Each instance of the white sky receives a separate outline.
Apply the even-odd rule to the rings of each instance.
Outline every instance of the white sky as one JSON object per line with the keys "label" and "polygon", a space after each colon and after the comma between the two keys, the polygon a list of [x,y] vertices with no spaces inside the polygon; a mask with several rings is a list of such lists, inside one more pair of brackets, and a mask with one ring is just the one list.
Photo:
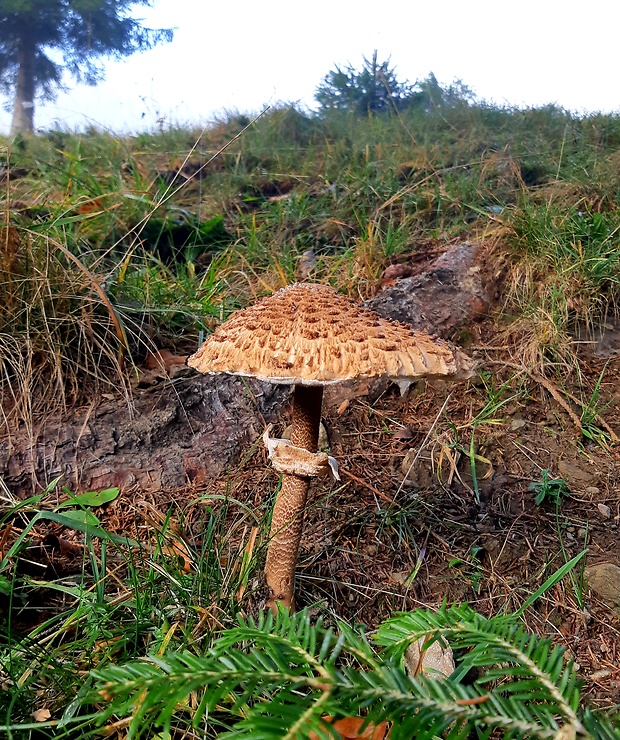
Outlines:
{"label": "white sky", "polygon": [[[380,2],[341,0],[238,0],[226,3],[209,0],[156,0],[154,8],[136,7],[136,15],[151,27],[175,27],[174,42],[107,65],[106,82],[94,88],[76,86],[53,103],[36,107],[35,126],[46,129],[56,124],[71,130],[92,123],[116,132],[150,130],[160,117],[168,124],[202,125],[224,111],[252,112],[279,100],[312,106],[315,88],[334,65],[351,63],[356,68],[377,49],[380,62],[389,56],[399,79],[413,82],[433,72],[443,84],[459,78],[481,98],[503,104],[533,106],[554,102],[573,111],[620,111],[620,2],[616,0],[591,0],[587,3],[570,0],[392,0]],[[0,132],[8,133],[10,114],[0,113]]]}

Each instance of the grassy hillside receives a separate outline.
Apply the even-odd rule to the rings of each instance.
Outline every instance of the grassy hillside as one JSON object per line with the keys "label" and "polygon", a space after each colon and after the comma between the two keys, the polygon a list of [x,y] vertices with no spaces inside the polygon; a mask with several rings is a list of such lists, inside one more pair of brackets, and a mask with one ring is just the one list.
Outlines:
{"label": "grassy hillside", "polygon": [[[201,132],[173,130],[121,139],[94,132],[79,135],[56,132],[35,139],[6,143],[3,152],[4,229],[0,289],[0,322],[10,329],[0,334],[0,366],[5,379],[17,371],[36,407],[43,387],[60,400],[77,401],[84,379],[118,385],[119,360],[140,361],[150,341],[165,346],[187,339],[186,349],[193,347],[198,330],[210,328],[234,308],[295,279],[296,260],[310,248],[320,258],[311,278],[328,282],[356,297],[372,295],[384,267],[412,255],[420,243],[472,236],[500,245],[496,260],[508,258],[514,267],[505,284],[506,312],[531,359],[540,364],[569,360],[570,331],[576,324],[597,322],[615,307],[618,295],[617,267],[620,217],[620,119],[610,116],[575,117],[559,109],[505,110],[464,103],[427,112],[416,110],[365,119],[338,113],[321,120],[290,108],[271,110],[251,125],[241,116]],[[24,366],[24,347],[32,348],[33,363]]]}
{"label": "grassy hillside", "polygon": [[[618,624],[611,611],[587,610],[583,565],[595,497],[610,513],[596,531],[594,553],[614,559],[615,511],[587,474],[581,481],[591,497],[573,496],[541,455],[547,445],[559,459],[567,450],[615,491],[615,460],[599,415],[602,368],[586,366],[580,342],[616,314],[620,295],[620,116],[576,116],[556,108],[508,110],[453,99],[449,105],[367,118],[338,113],[319,118],[282,106],[253,120],[239,115],[202,131],[170,130],[121,138],[98,132],[49,134],[4,143],[0,152],[3,202],[0,226],[0,373],[3,424],[14,430],[103,394],[123,403],[135,369],[155,347],[186,353],[232,311],[296,279],[301,258],[310,250],[317,257],[308,279],[328,283],[356,299],[372,296],[387,265],[414,259],[419,250],[467,238],[484,244],[485,268],[498,282],[498,303],[483,335],[506,362],[486,369],[461,397],[419,393],[384,398],[376,408],[362,401],[335,420],[333,445],[356,474],[335,488],[322,490],[309,515],[311,530],[304,573],[307,603],[318,603],[312,615],[252,621],[272,487],[254,448],[228,477],[206,489],[116,505],[117,489],[77,500],[59,482],[26,502],[15,501],[0,479],[0,683],[0,717],[16,738],[63,737],[241,737],[302,737],[309,721],[320,734],[319,714],[354,714],[364,705],[376,721],[400,716],[392,737],[617,738],[617,724],[587,706],[587,699],[613,710]],[[399,664],[409,636],[416,634],[449,638],[460,666],[453,683],[409,682]],[[423,488],[402,491],[401,461],[428,437],[435,430]],[[418,612],[385,623],[390,612],[443,601],[471,601],[488,619],[465,606]],[[581,413],[575,429],[542,404],[533,386]],[[571,660],[588,661],[598,639],[583,692]],[[520,468],[483,491],[487,472]],[[534,408],[531,439],[525,436],[526,409]],[[360,621],[380,630],[366,639]]]}

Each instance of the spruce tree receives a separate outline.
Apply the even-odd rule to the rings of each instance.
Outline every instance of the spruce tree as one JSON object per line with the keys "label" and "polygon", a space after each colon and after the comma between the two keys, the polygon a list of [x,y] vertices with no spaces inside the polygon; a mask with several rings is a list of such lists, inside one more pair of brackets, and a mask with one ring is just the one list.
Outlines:
{"label": "spruce tree", "polygon": [[413,86],[406,82],[399,82],[394,69],[389,66],[390,58],[379,64],[377,60],[377,54],[375,50],[371,61],[363,57],[363,68],[358,71],[351,66],[341,67],[337,66],[326,75],[316,92],[315,97],[322,110],[345,110],[364,115],[400,108],[409,103],[415,94]]}
{"label": "spruce tree", "polygon": [[33,131],[35,98],[53,99],[55,92],[62,88],[63,74],[67,73],[78,82],[94,85],[104,78],[103,58],[120,58],[151,48],[158,43],[170,41],[173,37],[171,29],[147,29],[129,13],[135,5],[152,6],[152,0],[0,0],[0,84],[6,93],[14,93],[12,133],[23,133]]}

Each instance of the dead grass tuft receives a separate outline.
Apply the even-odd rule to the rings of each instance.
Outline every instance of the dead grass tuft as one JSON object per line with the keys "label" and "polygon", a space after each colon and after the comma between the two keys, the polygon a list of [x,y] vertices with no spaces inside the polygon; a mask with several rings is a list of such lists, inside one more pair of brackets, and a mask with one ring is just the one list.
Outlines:
{"label": "dead grass tuft", "polygon": [[68,404],[81,403],[89,396],[105,387],[123,387],[126,381],[123,367],[126,339],[121,322],[96,278],[82,264],[78,258],[55,240],[30,231],[10,226],[4,228],[4,268],[0,274],[0,324],[5,328],[0,334],[0,394],[9,401],[7,415],[31,425],[34,416],[64,410]]}

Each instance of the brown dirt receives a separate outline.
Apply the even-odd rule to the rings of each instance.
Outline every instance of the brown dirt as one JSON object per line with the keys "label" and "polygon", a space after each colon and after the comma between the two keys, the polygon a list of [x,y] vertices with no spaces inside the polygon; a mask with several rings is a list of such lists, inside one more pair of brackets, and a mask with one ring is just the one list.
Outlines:
{"label": "brown dirt", "polygon": [[[620,564],[620,508],[618,452],[613,445],[600,446],[579,434],[573,421],[547,389],[523,374],[506,393],[520,395],[493,415],[493,423],[471,424],[489,397],[483,383],[450,387],[421,383],[402,398],[393,387],[372,404],[365,398],[354,399],[340,415],[333,403],[324,417],[332,452],[341,466],[342,482],[314,487],[307,516],[297,578],[297,606],[320,604],[349,620],[373,626],[394,611],[465,600],[485,615],[517,609],[545,580],[568,560],[587,548],[588,555],[574,571],[574,585],[568,577],[544,594],[525,616],[528,628],[567,647],[585,682],[584,696],[605,707],[620,702],[620,613],[588,590],[581,565],[605,562]],[[587,399],[604,367],[601,406],[609,404],[602,416],[613,432],[620,433],[620,358],[607,361],[593,359],[582,365],[582,390],[572,388],[573,395]],[[265,475],[264,454],[259,449],[237,472],[230,494],[256,508],[264,504],[257,480]],[[530,482],[540,481],[543,468],[566,481],[570,491],[557,511],[552,503],[535,504]],[[492,364],[496,388],[516,374],[514,367]],[[477,502],[468,455],[473,430],[477,455],[476,473],[479,495]],[[400,466],[410,450],[422,451],[406,481]],[[262,485],[271,492],[278,480],[270,471]],[[209,490],[222,491],[223,481],[214,481]],[[611,510],[607,519],[598,507],[599,503]]]}
{"label": "brown dirt", "polygon": [[[556,382],[545,385],[501,359],[501,353],[482,348],[494,345],[490,326],[481,325],[477,341],[468,351],[481,356],[485,380],[454,386],[420,383],[402,397],[393,386],[372,403],[365,397],[332,400],[324,415],[332,454],[338,459],[342,474],[341,483],[320,483],[312,489],[299,562],[296,590],[297,607],[320,603],[343,618],[372,627],[395,611],[465,600],[486,616],[518,608],[555,570],[587,547],[586,563],[610,562],[620,566],[620,507],[618,450],[614,444],[602,446],[583,437],[557,397],[562,398],[579,418],[581,410]],[[604,707],[620,702],[620,620],[618,610],[587,590],[580,565],[574,570],[575,584],[568,577],[545,593],[525,615],[528,628],[565,646],[576,661],[585,683],[584,696]],[[151,495],[149,509],[165,513],[171,504],[184,507],[196,546],[200,540],[200,505],[190,504],[200,495],[226,493],[263,517],[267,498],[277,484],[277,476],[267,467],[263,449],[258,445],[233,472],[182,490]],[[581,387],[569,379],[566,386],[575,398],[588,399],[604,369],[599,408],[612,433],[620,434],[620,357],[583,359]],[[67,542],[74,537],[53,527],[29,559],[66,572],[75,553]],[[566,481],[570,492],[558,509],[551,503],[536,504],[529,483],[540,480],[543,468]],[[135,531],[136,502],[123,495],[100,516],[107,531]],[[489,398],[488,386],[498,387],[510,380],[505,396],[516,396],[484,422],[473,422]],[[251,585],[242,607],[251,611],[260,608]],[[475,477],[468,456],[472,434],[477,455]],[[405,480],[402,464],[420,453]],[[598,507],[610,507],[608,517]]]}

